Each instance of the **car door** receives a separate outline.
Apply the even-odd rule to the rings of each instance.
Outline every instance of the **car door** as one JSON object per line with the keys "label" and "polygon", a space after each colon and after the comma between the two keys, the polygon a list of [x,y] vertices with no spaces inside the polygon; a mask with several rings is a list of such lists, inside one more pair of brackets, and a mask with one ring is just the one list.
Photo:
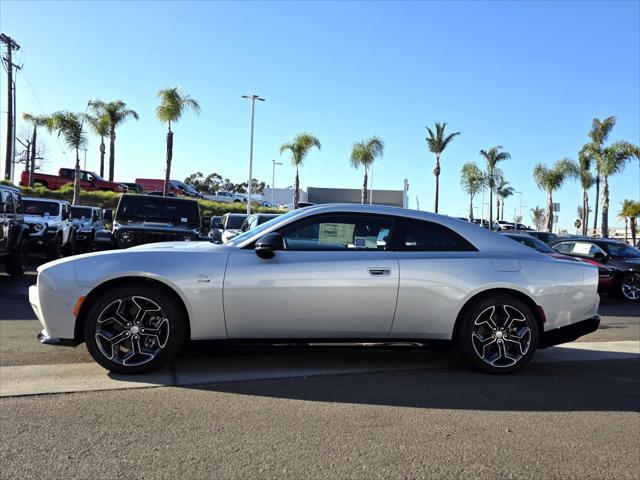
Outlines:
{"label": "car door", "polygon": [[225,317],[229,338],[386,338],[390,330],[396,305],[399,277],[398,261],[394,253],[387,248],[396,221],[391,217],[357,214],[322,214],[314,217],[303,219],[280,230],[285,242],[285,250],[277,251],[272,259],[263,259],[257,256],[252,248],[240,249],[229,256],[223,289]]}

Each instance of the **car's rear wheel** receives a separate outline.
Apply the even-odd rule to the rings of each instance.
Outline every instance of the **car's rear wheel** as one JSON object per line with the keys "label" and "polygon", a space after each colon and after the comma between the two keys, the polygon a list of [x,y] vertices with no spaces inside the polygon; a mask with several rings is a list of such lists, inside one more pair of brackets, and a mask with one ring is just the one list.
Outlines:
{"label": "car's rear wheel", "polygon": [[142,283],[132,283],[117,287],[106,292],[93,303],[85,319],[84,330],[84,338],[88,349],[94,360],[105,368],[115,373],[134,374],[150,372],[175,357],[184,343],[186,331],[186,320],[181,308],[165,291]]}
{"label": "car's rear wheel", "polygon": [[485,372],[502,374],[517,371],[528,363],[534,354],[538,341],[538,325],[530,309],[525,303],[514,297],[507,295],[497,295],[484,298],[476,302],[464,311],[461,323],[456,330],[456,344],[459,352],[466,363],[474,368]]}
{"label": "car's rear wheel", "polygon": [[622,279],[620,283],[620,293],[621,297],[629,301],[636,302],[640,301],[640,275],[635,273],[630,273],[625,275]]}
{"label": "car's rear wheel", "polygon": [[46,256],[48,260],[55,260],[61,258],[62,254],[61,237],[58,235],[48,246],[46,250]]}
{"label": "car's rear wheel", "polygon": [[26,267],[28,255],[28,245],[27,241],[23,238],[20,243],[18,247],[7,259],[5,265],[6,270],[8,274],[14,277],[18,277],[24,274]]}

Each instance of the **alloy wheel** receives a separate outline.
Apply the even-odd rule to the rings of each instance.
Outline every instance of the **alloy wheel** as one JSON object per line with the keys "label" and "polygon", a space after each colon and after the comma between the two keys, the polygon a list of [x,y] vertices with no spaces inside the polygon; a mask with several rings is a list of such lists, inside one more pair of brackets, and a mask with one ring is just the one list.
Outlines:
{"label": "alloy wheel", "polygon": [[146,297],[138,296],[127,296],[113,301],[102,310],[97,320],[95,335],[96,343],[101,354],[107,359],[118,364],[126,366],[138,366],[149,362],[158,356],[167,344],[170,335],[169,321],[162,308],[155,302]]}
{"label": "alloy wheel", "polygon": [[478,357],[489,366],[497,368],[506,368],[515,365],[525,357],[531,346],[532,333],[525,315],[518,309],[510,305],[494,305],[483,310],[474,321],[471,334],[472,345]]}
{"label": "alloy wheel", "polygon": [[622,293],[625,298],[632,301],[638,301],[640,298],[640,276],[634,274],[630,274],[624,277],[621,287]]}

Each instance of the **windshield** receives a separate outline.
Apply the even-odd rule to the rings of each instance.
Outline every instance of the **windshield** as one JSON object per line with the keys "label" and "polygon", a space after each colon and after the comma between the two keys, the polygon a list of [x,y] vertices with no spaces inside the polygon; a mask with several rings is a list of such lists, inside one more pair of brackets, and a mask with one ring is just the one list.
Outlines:
{"label": "windshield", "polygon": [[610,244],[602,245],[608,252],[611,256],[616,257],[625,257],[640,258],[640,250],[629,245],[622,243],[617,244]]}
{"label": "windshield", "polygon": [[245,215],[233,216],[230,215],[227,220],[225,228],[228,229],[240,229],[246,217]]}
{"label": "windshield", "polygon": [[237,245],[247,239],[255,235],[258,235],[263,232],[282,221],[284,221],[298,213],[299,213],[299,210],[293,210],[285,214],[280,215],[264,223],[233,238],[231,241],[227,242],[228,245]]}
{"label": "windshield", "polygon": [[59,208],[60,204],[53,202],[44,201],[28,200],[23,201],[25,215],[42,216],[55,216],[59,215]]}
{"label": "windshield", "polygon": [[556,253],[555,251],[542,241],[537,239],[530,236],[520,235],[508,235],[508,237],[520,243],[536,250],[542,253]]}
{"label": "windshield", "polygon": [[120,222],[129,220],[136,221],[147,221],[164,222],[187,226],[199,226],[199,205],[194,201],[148,196],[147,197],[131,196],[125,196],[121,198],[116,215],[116,221]]}
{"label": "windshield", "polygon": [[80,219],[84,218],[87,219],[91,219],[92,217],[92,210],[91,208],[83,207],[78,207],[74,206],[72,207],[71,208],[71,217],[74,219]]}

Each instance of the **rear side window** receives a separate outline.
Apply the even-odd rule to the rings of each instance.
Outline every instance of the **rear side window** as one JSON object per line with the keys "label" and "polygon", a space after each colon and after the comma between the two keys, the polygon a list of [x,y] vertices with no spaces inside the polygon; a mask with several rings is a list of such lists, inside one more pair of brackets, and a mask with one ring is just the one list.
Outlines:
{"label": "rear side window", "polygon": [[458,234],[449,228],[433,222],[414,220],[406,220],[403,224],[397,243],[397,250],[404,251],[478,251],[474,246]]}

